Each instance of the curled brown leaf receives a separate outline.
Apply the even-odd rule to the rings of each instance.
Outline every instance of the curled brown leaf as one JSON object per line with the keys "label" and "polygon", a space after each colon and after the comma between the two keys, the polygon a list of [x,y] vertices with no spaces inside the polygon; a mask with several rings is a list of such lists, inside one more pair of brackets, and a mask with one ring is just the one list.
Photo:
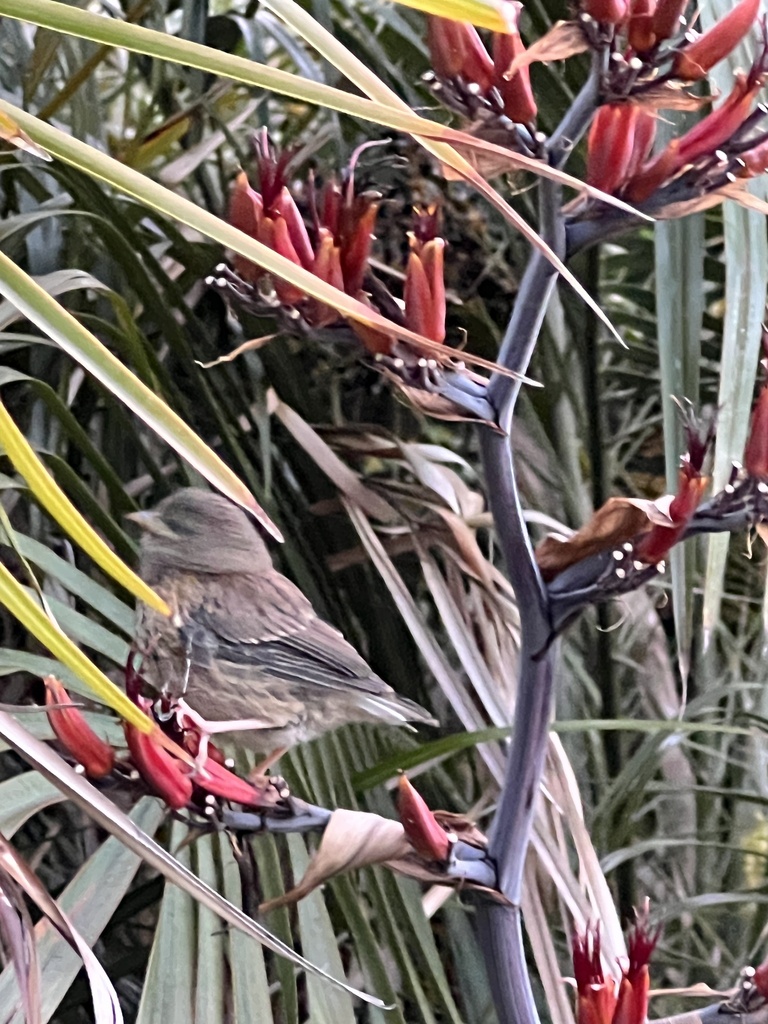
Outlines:
{"label": "curled brown leaf", "polygon": [[672,526],[668,511],[672,496],[666,496],[656,501],[618,497],[612,497],[601,506],[584,526],[565,541],[549,535],[536,549],[535,557],[543,578],[548,582],[570,566],[586,558],[622,545],[650,529],[652,525]]}

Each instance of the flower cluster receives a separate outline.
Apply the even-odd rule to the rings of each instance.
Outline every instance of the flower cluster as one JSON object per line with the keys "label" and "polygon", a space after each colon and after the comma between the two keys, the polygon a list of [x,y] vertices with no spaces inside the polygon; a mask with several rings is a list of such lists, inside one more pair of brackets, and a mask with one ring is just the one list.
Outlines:
{"label": "flower cluster", "polygon": [[588,183],[661,216],[678,216],[716,201],[749,178],[768,168],[768,150],[764,108],[754,104],[768,73],[768,48],[764,28],[761,48],[749,72],[737,74],[734,87],[723,103],[684,134],[671,140],[659,153],[652,153],[659,108],[697,109],[706,100],[685,91],[685,86],[705,78],[712,67],[729,54],[754,26],[759,10],[759,0],[742,0],[706,33],[683,32],[685,4],[677,0],[586,0],[584,10],[612,40],[612,59],[605,94],[606,103],[597,111],[588,136]]}
{"label": "flower cluster", "polygon": [[646,1024],[649,984],[649,961],[659,937],[659,932],[649,930],[647,915],[642,914],[628,936],[628,961],[621,969],[622,976],[617,992],[614,978],[605,978],[601,958],[601,945],[599,927],[588,928],[584,935],[575,935],[572,944],[573,962],[577,988],[577,1024]]}
{"label": "flower cluster", "polygon": [[[380,199],[377,193],[355,191],[353,175],[350,169],[341,185],[331,178],[318,193],[312,181],[310,189],[311,233],[287,184],[286,176],[291,153],[278,154],[263,131],[256,139],[257,164],[259,191],[251,187],[245,172],[238,173],[230,198],[229,219],[231,224],[298,266],[355,298],[361,298]],[[279,304],[298,307],[305,321],[312,327],[326,326],[339,320],[338,313],[330,307],[311,299],[294,284],[275,278],[272,282]],[[245,282],[254,285],[265,278],[264,270],[238,254],[233,257],[235,270]]]}
{"label": "flower cluster", "polygon": [[[378,193],[356,191],[353,172],[355,157],[340,183],[332,177],[318,190],[313,179],[308,183],[307,223],[286,182],[290,154],[278,155],[263,132],[257,139],[258,191],[252,187],[243,171],[237,176],[230,199],[229,218],[231,224],[333,287],[374,308],[374,303],[365,286],[370,277],[369,262],[380,197]],[[410,250],[405,276],[404,297],[401,303],[382,293],[382,286],[376,281],[377,293],[385,304],[388,317],[440,344],[445,338],[445,290],[443,276],[444,241],[439,235],[438,208],[416,209],[414,230],[408,234]],[[279,305],[294,308],[306,325],[316,328],[338,324],[341,318],[335,309],[310,297],[290,282],[270,278]],[[394,355],[399,346],[396,339],[366,325],[349,325],[372,355]],[[241,280],[252,287],[265,283],[265,271],[250,261],[235,254],[234,267]]]}
{"label": "flower cluster", "polygon": [[523,4],[515,0],[505,0],[505,12],[509,30],[505,33],[494,33],[490,53],[474,27],[470,23],[453,21],[439,16],[429,16],[428,41],[433,70],[425,77],[434,92],[448,105],[469,117],[494,115],[532,131],[537,117],[537,107],[531,86],[529,71],[527,67],[511,75],[506,74],[510,65],[526,51],[517,25]]}
{"label": "flower cluster", "polygon": [[[123,723],[129,757],[119,760],[115,749],[96,734],[58,679],[49,675],[45,680],[49,722],[60,744],[90,779],[104,779],[117,768],[136,772],[150,791],[156,794],[172,809],[188,808],[200,811],[208,794],[246,806],[263,808],[275,804],[274,795],[266,778],[258,784],[245,781],[228,769],[220,752],[210,743],[204,763],[198,767],[193,765],[190,757],[184,759],[184,753],[196,755],[200,737],[190,723],[183,723],[180,732],[183,748],[179,748],[177,756],[172,753],[173,744],[161,742],[159,727],[146,734],[130,723]],[[144,712],[150,712],[152,702],[133,692],[132,699]]]}

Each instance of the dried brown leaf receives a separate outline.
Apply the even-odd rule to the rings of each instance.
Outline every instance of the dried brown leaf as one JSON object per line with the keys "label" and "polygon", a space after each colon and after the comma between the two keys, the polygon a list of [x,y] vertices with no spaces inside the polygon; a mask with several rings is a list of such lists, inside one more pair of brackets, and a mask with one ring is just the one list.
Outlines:
{"label": "dried brown leaf", "polygon": [[4,869],[0,866],[0,939],[8,961],[13,964],[24,1010],[25,1024],[41,1024],[42,1019],[40,1002],[41,992],[39,968],[33,925],[21,888]]}
{"label": "dried brown leaf", "polygon": [[717,95],[698,95],[687,89],[680,82],[667,82],[654,85],[632,96],[632,102],[636,105],[654,110],[671,110],[696,111],[712,103]]}
{"label": "dried brown leaf", "polygon": [[579,22],[557,22],[557,23],[542,37],[514,59],[504,74],[504,78],[508,80],[523,68],[535,62],[545,62],[561,60],[590,49],[590,44]]}
{"label": "dried brown leaf", "polygon": [[[484,893],[498,902],[507,903],[506,899],[497,891],[446,874],[437,867],[428,863],[415,852],[399,822],[370,813],[345,809],[334,811],[325,830],[320,844],[299,884],[282,895],[261,905],[259,909],[263,913],[294,903],[303,898],[337,874],[346,871],[376,864],[382,864],[399,873],[423,882],[452,886],[461,885]],[[466,816],[444,811],[435,811],[434,815],[438,822],[459,839],[480,849],[486,849],[487,839]]]}
{"label": "dried brown leaf", "polygon": [[536,549],[535,556],[544,581],[549,581],[570,566],[586,558],[616,547],[649,530],[652,525],[672,526],[668,511],[672,496],[666,496],[656,501],[618,497],[612,497],[596,511],[588,523],[565,541],[549,535]]}
{"label": "dried brown leaf", "polygon": [[300,883],[288,892],[261,905],[260,910],[265,912],[299,900],[329,879],[340,872],[407,857],[412,850],[400,823],[375,814],[344,809],[334,811],[324,831],[320,845],[312,858],[305,874]]}

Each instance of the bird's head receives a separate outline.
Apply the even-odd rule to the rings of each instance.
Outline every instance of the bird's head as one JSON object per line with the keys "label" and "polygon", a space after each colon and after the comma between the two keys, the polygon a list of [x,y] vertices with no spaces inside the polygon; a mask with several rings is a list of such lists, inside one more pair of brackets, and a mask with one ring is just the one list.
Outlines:
{"label": "bird's head", "polygon": [[166,569],[205,573],[262,572],[272,568],[271,558],[263,540],[245,511],[221,495],[195,488],[184,488],[164,499],[154,509],[130,514],[126,517],[137,523],[143,531],[141,542],[141,571],[146,578],[159,576]]}

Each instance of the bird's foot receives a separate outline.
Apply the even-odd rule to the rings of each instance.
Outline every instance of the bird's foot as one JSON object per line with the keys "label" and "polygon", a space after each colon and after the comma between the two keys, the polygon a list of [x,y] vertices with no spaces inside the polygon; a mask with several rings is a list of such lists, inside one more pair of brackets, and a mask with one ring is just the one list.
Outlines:
{"label": "bird's foot", "polygon": [[[180,698],[176,701],[175,709],[180,727],[185,731],[192,730],[198,737],[198,748],[195,757],[196,772],[204,772],[211,736],[222,733],[256,730],[271,728],[272,724],[261,719],[219,720],[210,721],[191,708],[184,699]],[[276,753],[278,757],[282,754],[283,749]]]}
{"label": "bird's foot", "polygon": [[273,767],[286,752],[290,748],[283,746],[274,750],[262,761],[250,771],[248,777],[249,781],[263,777],[271,767]]}

